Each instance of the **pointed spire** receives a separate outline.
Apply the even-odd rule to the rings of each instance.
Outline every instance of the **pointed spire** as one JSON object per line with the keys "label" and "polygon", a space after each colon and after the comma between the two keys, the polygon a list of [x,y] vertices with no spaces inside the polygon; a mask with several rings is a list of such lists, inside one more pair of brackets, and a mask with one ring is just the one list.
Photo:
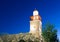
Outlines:
{"label": "pointed spire", "polygon": [[36,11],[36,8],[35,9]]}
{"label": "pointed spire", "polygon": [[36,9],[35,7],[34,11],[38,10]]}

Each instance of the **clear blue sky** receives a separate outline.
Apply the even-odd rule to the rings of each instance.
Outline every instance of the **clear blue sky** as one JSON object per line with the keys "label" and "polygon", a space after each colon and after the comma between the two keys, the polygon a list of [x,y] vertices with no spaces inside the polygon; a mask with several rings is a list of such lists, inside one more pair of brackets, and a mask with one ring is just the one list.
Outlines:
{"label": "clear blue sky", "polygon": [[57,32],[59,39],[60,37],[60,0],[0,0],[0,33],[10,33],[10,34],[24,32],[29,32],[29,28],[31,28],[29,26],[30,16],[34,15],[32,13],[35,8],[37,8],[37,10],[38,10],[40,14],[39,15],[41,16],[43,25],[48,21],[55,25],[55,27],[58,31],[58,34]]}

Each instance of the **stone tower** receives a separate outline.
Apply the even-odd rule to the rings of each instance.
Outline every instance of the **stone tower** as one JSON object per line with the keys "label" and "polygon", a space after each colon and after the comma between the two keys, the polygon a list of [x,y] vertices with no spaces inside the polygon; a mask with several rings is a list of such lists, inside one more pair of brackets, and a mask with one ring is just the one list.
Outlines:
{"label": "stone tower", "polygon": [[36,37],[41,39],[42,35],[41,36],[42,32],[42,23],[40,15],[39,17],[39,12],[35,9],[33,12],[33,16],[30,17],[30,33],[31,33]]}

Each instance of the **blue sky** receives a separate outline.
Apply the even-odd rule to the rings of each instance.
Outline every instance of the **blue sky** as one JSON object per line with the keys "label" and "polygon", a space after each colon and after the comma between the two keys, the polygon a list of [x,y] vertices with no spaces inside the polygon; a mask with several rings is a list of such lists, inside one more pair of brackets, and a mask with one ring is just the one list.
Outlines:
{"label": "blue sky", "polygon": [[0,33],[8,33],[13,34],[23,32],[29,32],[30,28],[29,30],[30,26],[29,27],[30,16],[34,15],[33,14],[33,10],[36,8],[39,12],[40,14],[38,15],[40,15],[42,19],[42,23],[43,25],[48,21],[53,24],[54,24],[56,29],[57,29],[58,32],[57,32],[59,39],[60,37],[60,0],[0,0]]}

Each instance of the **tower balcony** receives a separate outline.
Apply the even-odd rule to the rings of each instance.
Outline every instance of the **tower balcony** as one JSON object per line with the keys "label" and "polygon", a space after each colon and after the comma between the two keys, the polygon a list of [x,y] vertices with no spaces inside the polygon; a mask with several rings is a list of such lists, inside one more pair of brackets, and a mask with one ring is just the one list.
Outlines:
{"label": "tower balcony", "polygon": [[41,17],[38,15],[34,15],[36,16],[31,16],[30,19],[31,21],[36,20],[41,20]]}

